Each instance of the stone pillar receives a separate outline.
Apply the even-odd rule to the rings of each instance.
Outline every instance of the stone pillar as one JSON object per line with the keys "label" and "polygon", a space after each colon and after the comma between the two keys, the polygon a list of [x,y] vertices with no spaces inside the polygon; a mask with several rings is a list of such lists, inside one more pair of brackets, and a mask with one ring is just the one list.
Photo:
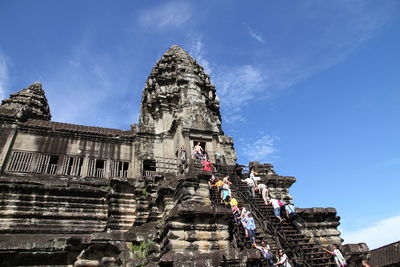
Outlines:
{"label": "stone pillar", "polygon": [[4,172],[6,167],[7,160],[8,158],[11,154],[12,147],[16,136],[17,130],[17,126],[13,124],[4,124],[0,126],[0,168],[1,172]]}
{"label": "stone pillar", "polygon": [[211,175],[199,173],[196,178],[187,178],[181,180],[174,195],[175,205],[166,218],[166,223],[164,233],[161,244],[162,257],[160,262],[169,262],[178,255],[190,261],[190,258],[197,257],[200,255],[218,252],[228,249],[230,244],[229,237],[229,217],[231,212],[228,208],[214,207],[211,204],[207,182]]}

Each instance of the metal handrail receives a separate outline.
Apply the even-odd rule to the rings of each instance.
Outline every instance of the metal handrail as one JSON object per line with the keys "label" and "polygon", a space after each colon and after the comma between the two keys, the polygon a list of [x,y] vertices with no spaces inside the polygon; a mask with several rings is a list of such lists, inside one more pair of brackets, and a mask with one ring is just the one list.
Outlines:
{"label": "metal handrail", "polygon": [[[313,239],[313,245],[320,246],[315,248],[318,249],[322,252],[324,251],[321,249],[323,246],[321,242],[317,239],[318,240]],[[296,220],[300,223],[306,223],[306,222],[302,217],[298,215],[298,216]],[[314,230],[318,230],[318,228],[312,226],[307,229]],[[244,177],[249,177],[249,173],[243,173]],[[331,259],[329,263],[333,264],[334,263]],[[304,251],[302,254],[304,255]],[[235,178],[237,179],[236,175]]]}
{"label": "metal handrail", "polygon": [[[243,244],[243,247],[245,242],[245,241],[243,237],[240,233],[240,231],[239,227],[237,223],[235,223],[235,219],[232,213],[229,219],[233,226],[233,234],[236,241],[235,247],[238,248],[238,243]],[[219,201],[219,200],[214,197],[215,196],[214,192],[218,189],[214,188],[210,188],[210,190],[212,194],[210,194],[210,199],[212,203],[213,206],[215,207],[219,205],[221,205]]]}
{"label": "metal handrail", "polygon": [[[246,197],[245,197],[244,193],[239,190],[236,190],[236,192],[240,197],[241,199],[246,201],[248,205],[252,208],[254,216],[260,225],[262,225],[264,229],[268,232],[273,233],[273,237],[275,242],[279,247],[284,247],[287,251],[288,247],[290,252],[291,251],[297,263],[299,261],[298,256],[304,260],[305,259],[303,250],[300,248],[291,246],[287,240],[291,238],[287,236],[282,232],[278,232],[278,230],[269,222],[267,217],[261,212],[260,212],[259,208]],[[237,182],[238,184],[236,173],[234,178],[234,183],[237,189],[238,189]],[[311,267],[307,262],[305,265]]]}

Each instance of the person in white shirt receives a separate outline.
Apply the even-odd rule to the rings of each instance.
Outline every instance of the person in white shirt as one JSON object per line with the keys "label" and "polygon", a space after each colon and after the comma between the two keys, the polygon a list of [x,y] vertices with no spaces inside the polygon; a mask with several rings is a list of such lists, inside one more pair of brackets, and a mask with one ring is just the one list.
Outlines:
{"label": "person in white shirt", "polygon": [[262,195],[262,197],[266,205],[268,205],[269,198],[268,195],[268,189],[266,185],[262,183],[258,184],[255,188],[255,192],[257,192]]}
{"label": "person in white shirt", "polygon": [[255,184],[258,184],[256,183],[262,179],[258,176],[254,176],[257,174],[254,170],[255,169],[251,170],[250,174],[250,178],[253,179]]}
{"label": "person in white shirt", "polygon": [[247,183],[248,188],[251,196],[254,198],[255,198],[255,182],[254,180],[250,178],[245,178],[247,179],[243,179],[240,181]]}
{"label": "person in white shirt", "polygon": [[345,259],[340,251],[337,246],[338,245],[333,244],[332,247],[332,251],[330,251],[324,248],[321,248],[330,254],[334,256],[335,264],[336,262],[337,267],[347,266],[346,260]]}
{"label": "person in white shirt", "polygon": [[280,200],[273,198],[268,202],[273,206],[274,211],[274,215],[278,218],[281,223],[282,221],[282,219],[280,215],[280,210],[282,205],[279,204],[280,201],[283,204]]}
{"label": "person in white shirt", "polygon": [[286,267],[292,267],[290,263],[289,262],[288,258],[283,249],[279,249],[278,254],[278,262],[273,266]]}
{"label": "person in white shirt", "polygon": [[223,179],[224,184],[226,184],[230,186],[231,184],[232,186],[232,182],[229,180],[229,176],[225,176]]}
{"label": "person in white shirt", "polygon": [[262,254],[264,259],[265,260],[272,266],[274,262],[273,260],[274,256],[270,249],[270,246],[265,243],[263,240],[261,246],[256,246],[255,248],[259,250]]}
{"label": "person in white shirt", "polygon": [[201,146],[199,141],[197,144],[197,145],[194,146],[193,150],[193,154],[192,159],[202,159],[203,157],[204,150]]}

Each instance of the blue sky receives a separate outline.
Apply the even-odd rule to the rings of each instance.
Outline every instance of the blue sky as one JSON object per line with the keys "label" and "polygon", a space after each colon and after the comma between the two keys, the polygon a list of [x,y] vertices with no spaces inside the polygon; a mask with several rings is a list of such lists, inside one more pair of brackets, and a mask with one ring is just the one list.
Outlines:
{"label": "blue sky", "polygon": [[126,129],[138,119],[141,91],[152,67],[164,52],[173,44],[180,45],[201,63],[210,75],[221,101],[224,132],[234,137],[240,163],[256,160],[273,163],[278,174],[295,176],[297,180],[290,190],[298,207],[336,207],[342,223],[340,227],[345,242],[367,242],[371,249],[400,239],[400,199],[398,195],[400,166],[400,128],[398,124],[400,112],[400,4],[397,0],[373,1],[356,0],[320,1],[255,1],[250,4],[227,0],[213,1],[50,1],[0,0],[0,98],[4,97],[36,81],[42,82],[48,98],[54,121]]}

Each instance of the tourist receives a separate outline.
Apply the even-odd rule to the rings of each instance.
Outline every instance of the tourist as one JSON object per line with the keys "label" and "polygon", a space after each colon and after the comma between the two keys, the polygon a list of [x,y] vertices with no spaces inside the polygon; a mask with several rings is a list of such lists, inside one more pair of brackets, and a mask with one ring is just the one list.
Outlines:
{"label": "tourist", "polygon": [[253,196],[251,197],[255,198],[255,182],[254,180],[250,178],[246,178],[246,179],[240,181],[247,183],[248,188],[250,196]]}
{"label": "tourist", "polygon": [[193,150],[193,154],[192,159],[202,159],[203,157],[203,151],[204,151],[200,144],[200,142],[198,142],[196,146],[194,146]]}
{"label": "tourist", "polygon": [[234,218],[234,219],[237,224],[240,220],[240,210],[238,206],[238,202],[236,198],[232,198],[230,197],[226,200],[229,201],[229,205],[231,208]]}
{"label": "tourist", "polygon": [[289,221],[289,222],[293,222],[297,217],[297,213],[295,212],[295,208],[293,204],[289,201],[287,201],[284,207],[285,207],[285,212],[287,217]]}
{"label": "tourist", "polygon": [[212,172],[210,171],[215,170],[215,168],[212,164],[208,159],[204,159],[201,163],[203,166],[203,170],[205,171]]}
{"label": "tourist", "polygon": [[240,214],[238,206],[238,202],[236,198],[229,197],[230,205],[232,209],[232,210],[234,213],[238,213],[240,217]]}
{"label": "tourist", "polygon": [[245,227],[248,233],[248,236],[250,240],[251,245],[254,247],[256,246],[255,239],[255,231],[256,227],[254,219],[252,216],[253,215],[249,212],[248,211],[247,216]]}
{"label": "tourist", "polygon": [[[209,192],[211,197],[214,194],[213,189],[213,187],[217,188],[218,192],[219,193],[220,193],[219,191],[221,190],[224,184],[221,180],[213,175],[212,174],[211,178],[208,183],[209,185]],[[217,199],[216,200],[217,202]]]}
{"label": "tourist", "polygon": [[209,188],[212,188],[218,180],[213,174],[208,182]]}
{"label": "tourist", "polygon": [[227,197],[231,197],[231,192],[230,188],[228,184],[224,183],[221,190],[221,198],[224,202],[225,201]]}
{"label": "tourist", "polygon": [[225,183],[218,178],[216,178],[216,181],[214,185],[216,187],[220,190],[221,190],[224,184]]}
{"label": "tourist", "polygon": [[266,205],[267,205],[269,200],[268,193],[268,189],[266,185],[262,183],[258,184],[255,188],[255,192],[257,192],[262,195],[262,197]]}
{"label": "tourist", "polygon": [[238,218],[240,215],[240,214],[238,206],[238,202],[236,198],[232,198],[231,196],[227,196],[225,199],[225,204],[226,206],[231,208],[233,213],[238,213]]}
{"label": "tourist", "polygon": [[336,262],[337,267],[346,266],[347,264],[345,259],[344,258],[337,245],[333,244],[332,246],[332,250],[331,251],[325,248],[321,248],[330,254],[334,256],[335,264]]}
{"label": "tourist", "polygon": [[279,249],[278,252],[278,260],[274,266],[291,267],[291,264],[289,262],[287,255],[286,255],[284,250],[283,249]]}
{"label": "tourist", "polygon": [[238,164],[237,162],[235,166],[235,170],[237,177],[239,177],[241,180],[243,177],[243,173],[242,175],[243,167],[243,166]]}
{"label": "tourist", "polygon": [[179,157],[183,165],[186,165],[187,159],[187,155],[185,147],[182,145],[180,148],[179,153]]}
{"label": "tourist", "polygon": [[255,248],[260,250],[263,256],[264,260],[266,260],[267,261],[269,265],[273,265],[274,261],[273,262],[274,254],[271,252],[270,247],[270,246],[266,244],[266,243],[263,239],[261,246],[256,246]]}
{"label": "tourist", "polygon": [[213,175],[212,175],[208,182],[209,190],[209,195],[212,196],[213,196],[214,192],[213,189],[214,191],[214,187],[218,187],[216,185],[216,183],[220,180],[217,178]]}
{"label": "tourist", "polygon": [[222,158],[223,158],[222,154],[218,153],[220,152],[215,152],[215,161],[218,166],[221,166],[222,164]]}
{"label": "tourist", "polygon": [[257,182],[261,180],[261,178],[257,176],[254,176],[258,174],[253,170],[255,169],[252,169],[250,173],[250,178],[253,179],[255,184],[257,184]]}
{"label": "tourist", "polygon": [[229,196],[227,200],[229,200],[229,204],[231,207],[231,208],[239,211],[239,207],[238,209],[239,203],[236,198]]}
{"label": "tourist", "polygon": [[246,238],[248,238],[249,234],[246,227],[246,222],[248,217],[247,216],[248,212],[245,207],[242,207],[242,209],[241,214],[239,218],[245,231]]}
{"label": "tourist", "polygon": [[230,185],[228,186],[232,185],[232,183],[229,179],[229,176],[225,176],[223,179],[223,182],[228,185]]}
{"label": "tourist", "polygon": [[242,219],[242,218],[246,217],[247,213],[247,211],[245,207],[242,207],[240,218]]}
{"label": "tourist", "polygon": [[275,217],[279,219],[280,223],[281,222],[283,221],[280,215],[281,206],[283,206],[283,204],[280,200],[273,198],[269,201],[269,205],[270,204],[273,206],[274,212]]}

